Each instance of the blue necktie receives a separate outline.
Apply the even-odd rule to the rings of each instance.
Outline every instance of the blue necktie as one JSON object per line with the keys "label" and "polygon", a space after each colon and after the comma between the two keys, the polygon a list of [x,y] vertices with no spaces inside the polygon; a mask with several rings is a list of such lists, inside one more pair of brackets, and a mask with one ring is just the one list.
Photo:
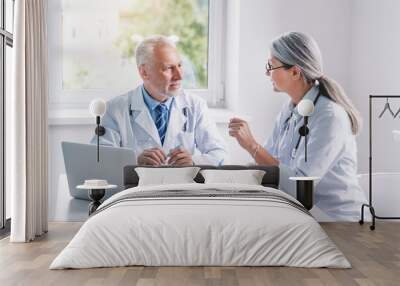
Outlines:
{"label": "blue necktie", "polygon": [[160,138],[162,144],[164,143],[167,127],[168,114],[168,110],[166,105],[162,103],[160,103],[156,108],[156,114],[157,114],[156,118],[156,122],[155,122]]}

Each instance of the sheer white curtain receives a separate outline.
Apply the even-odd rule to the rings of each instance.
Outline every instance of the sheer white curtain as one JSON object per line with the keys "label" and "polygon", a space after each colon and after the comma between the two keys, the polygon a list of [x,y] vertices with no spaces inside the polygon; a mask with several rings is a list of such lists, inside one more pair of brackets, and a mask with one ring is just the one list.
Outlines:
{"label": "sheer white curtain", "polygon": [[10,145],[6,147],[9,153],[8,159],[10,164],[9,177],[10,182],[12,207],[11,214],[11,231],[10,242],[25,242],[30,241],[46,232],[48,227],[47,212],[48,173],[47,142],[47,101],[48,97],[47,68],[47,0],[15,0],[14,45],[14,56],[13,91],[10,100],[10,109],[7,114],[9,125],[7,136],[10,136]]}

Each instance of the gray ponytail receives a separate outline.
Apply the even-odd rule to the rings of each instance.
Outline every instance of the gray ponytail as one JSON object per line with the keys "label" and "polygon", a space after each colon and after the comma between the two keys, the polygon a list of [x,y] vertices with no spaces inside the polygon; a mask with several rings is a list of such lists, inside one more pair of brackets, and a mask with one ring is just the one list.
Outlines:
{"label": "gray ponytail", "polygon": [[309,83],[313,83],[317,80],[319,81],[321,93],[343,107],[349,117],[351,124],[352,133],[356,135],[361,130],[362,120],[360,114],[354,106],[349,98],[345,93],[342,87],[337,82],[323,74],[322,63],[322,58],[320,50],[317,44],[313,38],[305,34],[297,32],[290,32],[282,35],[275,39],[271,45],[271,55],[284,64],[292,66],[297,66],[300,68],[304,81]]}
{"label": "gray ponytail", "polygon": [[362,125],[362,121],[361,116],[358,110],[354,106],[349,98],[345,93],[342,87],[334,80],[325,76],[321,76],[318,80],[320,84],[320,88],[322,93],[323,94],[344,108],[348,115],[350,119],[351,123],[351,129],[353,134],[355,135],[359,133],[361,129]]}

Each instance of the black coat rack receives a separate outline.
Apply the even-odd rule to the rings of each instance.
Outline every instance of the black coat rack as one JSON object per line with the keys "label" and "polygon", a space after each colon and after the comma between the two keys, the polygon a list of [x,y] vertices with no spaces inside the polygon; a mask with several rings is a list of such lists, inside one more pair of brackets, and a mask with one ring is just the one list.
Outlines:
{"label": "black coat rack", "polygon": [[[400,219],[400,217],[385,217],[376,215],[375,210],[373,206],[372,199],[372,105],[373,99],[381,99],[383,98],[387,100],[390,98],[400,98],[400,95],[369,95],[369,204],[363,204],[361,208],[361,218],[359,222],[362,225],[364,222],[364,207],[368,207],[372,216],[372,225],[370,225],[370,229],[373,230],[375,229],[375,219],[392,219],[390,220]],[[400,112],[396,112],[396,116],[397,114]],[[385,108],[386,110],[386,105]]]}

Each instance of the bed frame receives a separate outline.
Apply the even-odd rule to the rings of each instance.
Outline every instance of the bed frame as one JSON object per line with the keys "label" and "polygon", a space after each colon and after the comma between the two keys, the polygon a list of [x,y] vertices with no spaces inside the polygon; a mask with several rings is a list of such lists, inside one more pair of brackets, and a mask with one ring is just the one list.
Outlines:
{"label": "bed frame", "polygon": [[[275,166],[265,166],[255,165],[251,166],[237,165],[224,165],[220,166],[204,165],[196,165],[196,167],[200,167],[201,170],[208,169],[233,170],[262,170],[266,172],[262,180],[262,185],[266,187],[270,187],[278,189],[279,183],[279,167]],[[303,204],[303,205],[308,211],[313,207],[314,201],[313,181],[307,180],[298,180],[296,187],[296,197],[299,202]],[[147,166],[133,165],[129,165],[124,167],[124,189],[132,188],[138,186],[139,178],[135,170],[136,167],[161,168],[180,168],[176,166],[159,166],[155,167]],[[200,183],[204,183],[204,178],[199,172],[194,179],[195,182]]]}
{"label": "bed frame", "polygon": [[[263,186],[270,187],[278,189],[279,183],[279,168],[275,166],[257,166],[229,165],[223,165],[218,167],[209,165],[196,165],[196,167],[200,167],[202,170],[207,169],[233,170],[262,170],[266,172],[263,178],[262,183]],[[124,167],[124,175],[123,179],[124,185],[124,189],[138,186],[139,178],[137,174],[134,169],[140,165],[129,165]],[[196,183],[204,183],[204,178],[199,172],[194,179]],[[178,167],[168,166],[156,167],[161,168],[165,167],[172,168],[180,168]],[[151,167],[149,166],[142,166],[145,167]]]}

